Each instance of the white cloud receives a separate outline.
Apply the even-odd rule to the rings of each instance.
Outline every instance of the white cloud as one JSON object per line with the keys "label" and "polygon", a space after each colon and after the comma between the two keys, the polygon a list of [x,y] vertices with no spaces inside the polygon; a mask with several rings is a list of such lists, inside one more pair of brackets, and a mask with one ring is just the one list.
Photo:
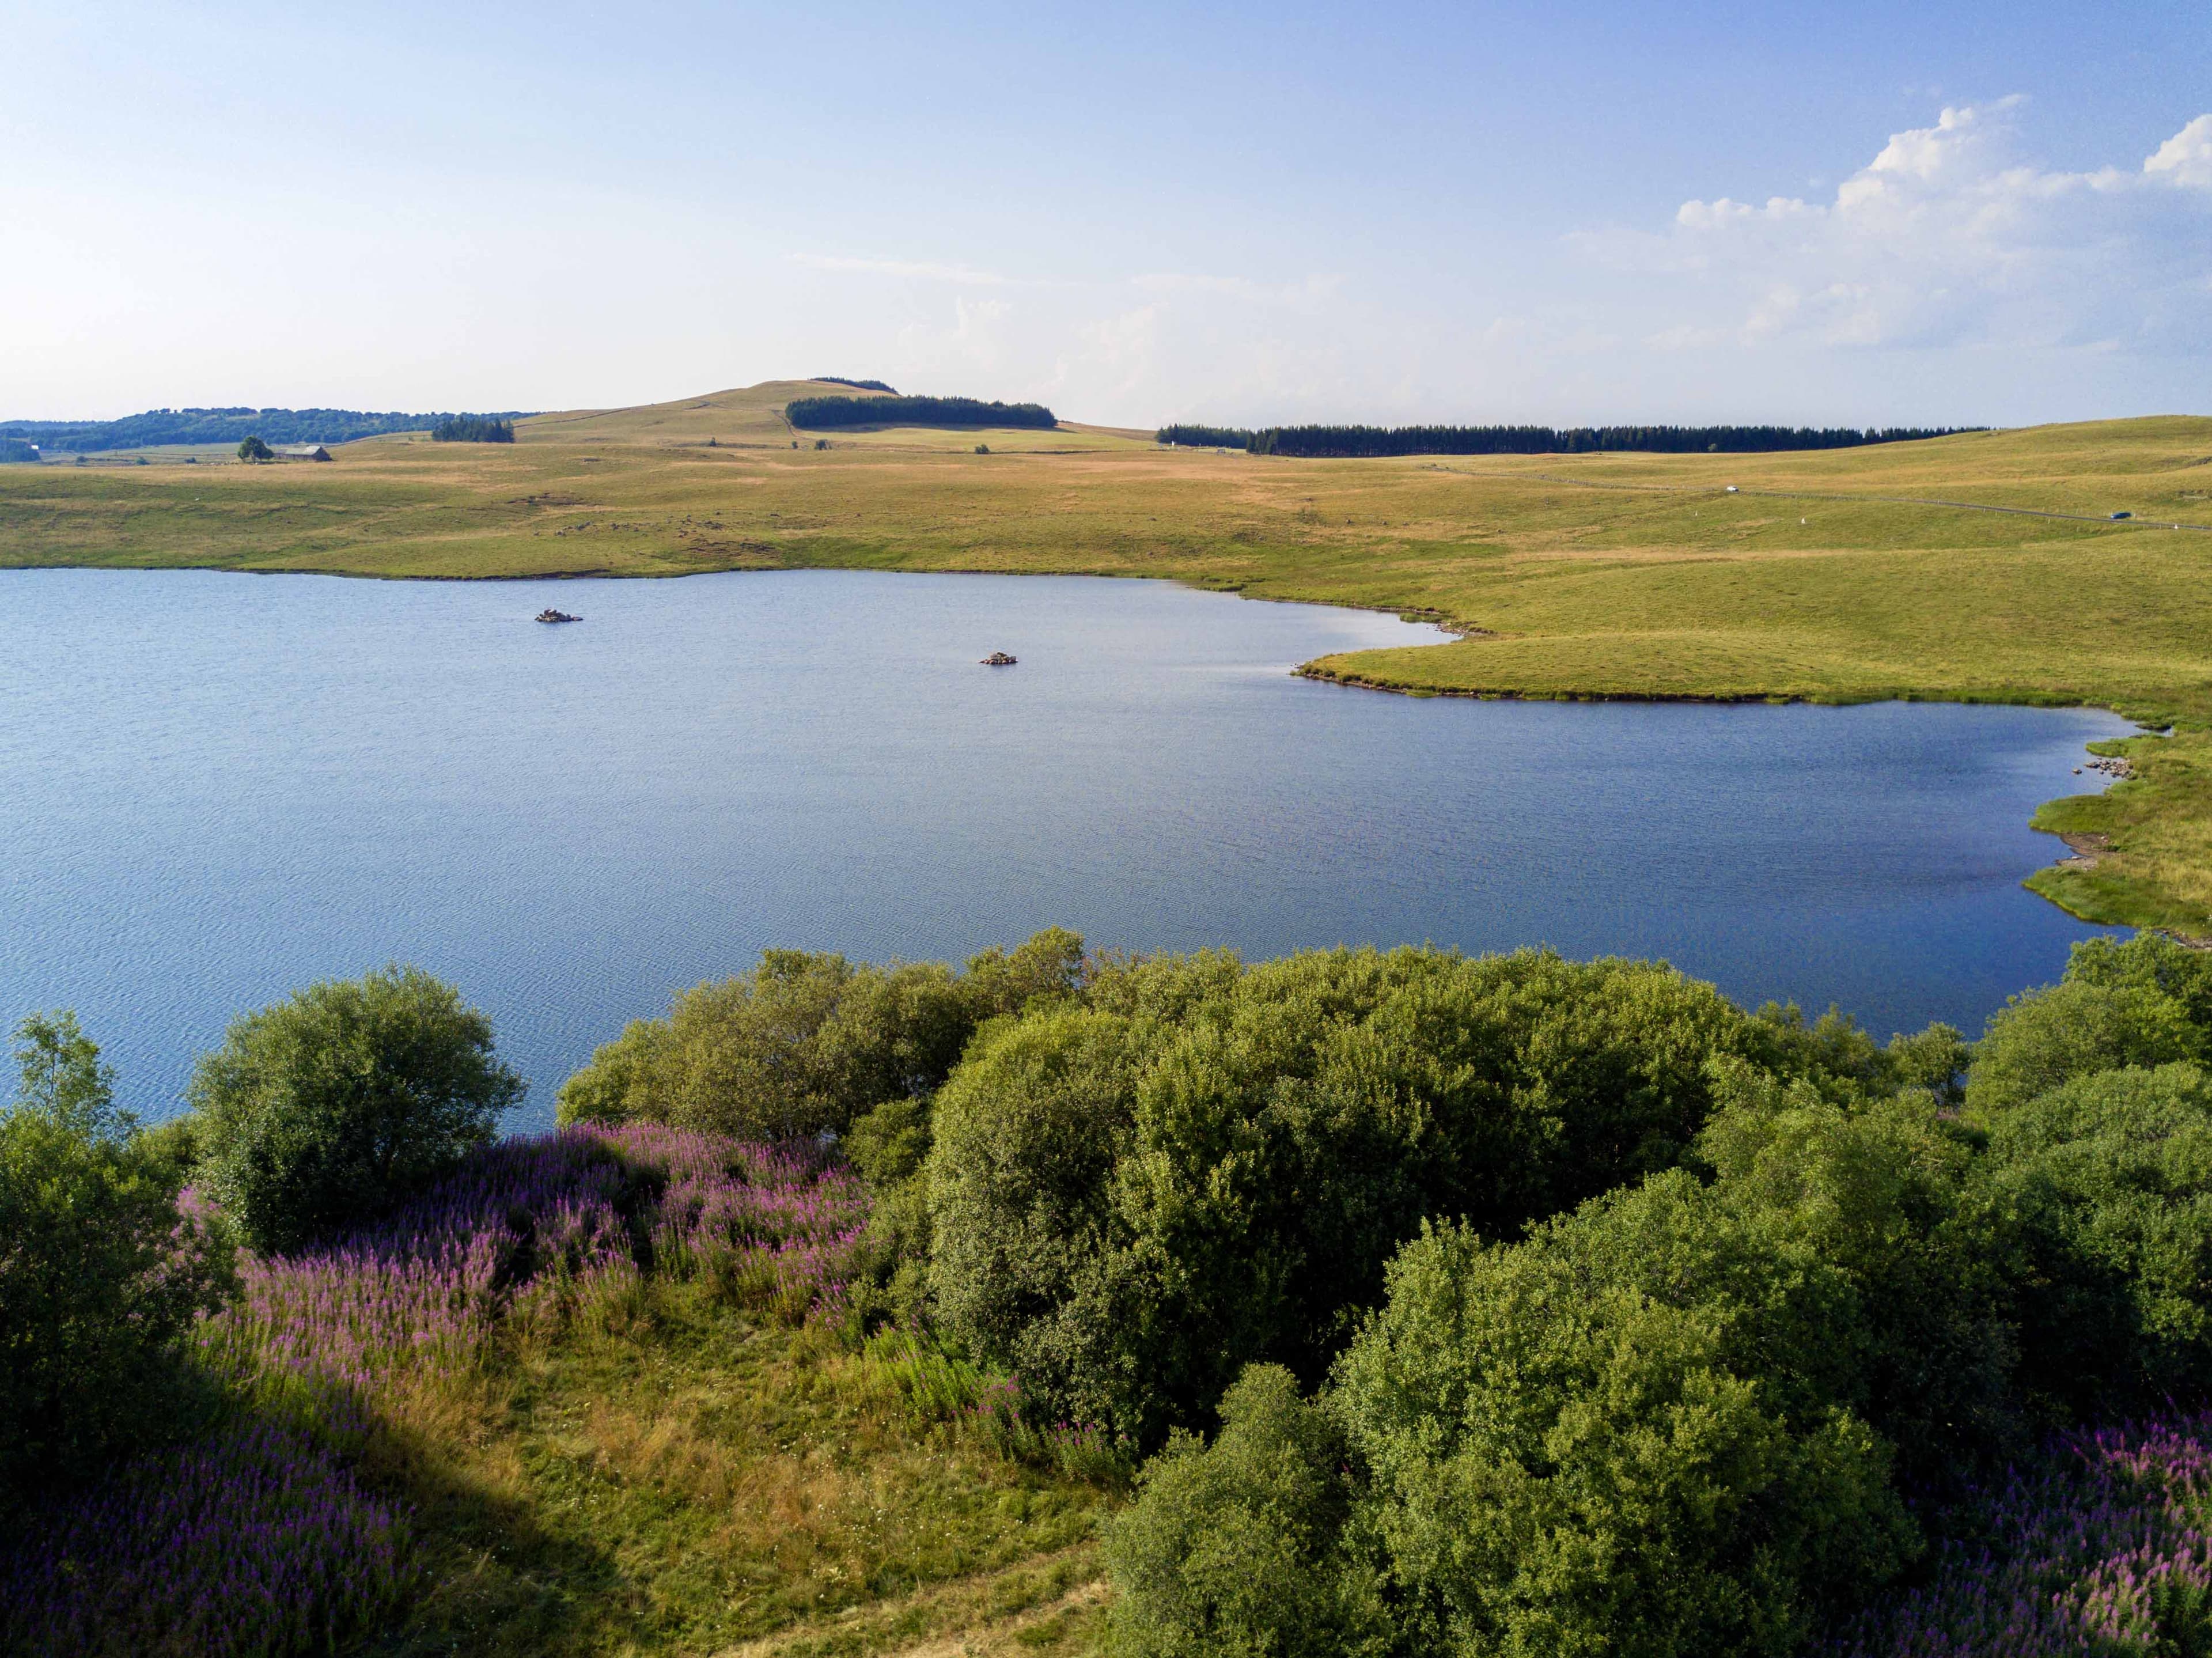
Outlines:
{"label": "white cloud", "polygon": [[2212,113],[2195,118],[2144,163],[2145,173],[2166,177],[2177,185],[2190,187],[2212,187]]}
{"label": "white cloud", "polygon": [[1580,240],[1583,251],[1608,264],[1687,277],[1694,288],[1684,309],[1701,310],[1648,336],[1653,344],[1680,348],[1722,331],[1747,344],[1792,336],[1834,346],[2007,346],[2137,350],[2212,345],[2212,115],[2197,117],[2139,166],[2078,172],[2048,169],[2021,158],[2017,98],[1989,106],[1946,108],[1934,125],[1899,133],[1826,203],[1778,196],[1758,206],[1727,198],[1685,202],[1668,232],[1656,236],[1600,235]]}

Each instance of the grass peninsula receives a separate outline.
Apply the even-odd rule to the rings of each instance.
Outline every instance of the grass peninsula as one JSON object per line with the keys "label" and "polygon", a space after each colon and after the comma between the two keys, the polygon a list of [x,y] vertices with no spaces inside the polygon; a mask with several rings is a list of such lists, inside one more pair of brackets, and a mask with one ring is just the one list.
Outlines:
{"label": "grass peninsula", "polygon": [[1165,577],[1261,598],[1364,605],[1437,620],[1462,636],[1448,645],[1322,658],[1301,671],[1350,684],[1422,694],[1566,698],[1923,699],[2106,706],[2154,732],[2106,745],[2131,774],[2109,792],[2051,802],[2035,824],[2067,838],[2076,856],[2035,875],[2030,885],[2084,919],[2212,934],[2212,417],[2168,416],[1981,433],[1845,450],[1751,455],[1584,454],[1315,460],[1158,446],[1149,433],[1089,426],[951,431],[891,427],[798,434],[781,414],[791,399],[845,392],[823,381],[783,381],[639,408],[546,414],[516,422],[514,445],[433,444],[420,435],[383,435],[333,449],[333,465],[216,465],[164,453],[76,465],[0,466],[0,567],[198,568],[438,580],[634,575],[815,567]]}

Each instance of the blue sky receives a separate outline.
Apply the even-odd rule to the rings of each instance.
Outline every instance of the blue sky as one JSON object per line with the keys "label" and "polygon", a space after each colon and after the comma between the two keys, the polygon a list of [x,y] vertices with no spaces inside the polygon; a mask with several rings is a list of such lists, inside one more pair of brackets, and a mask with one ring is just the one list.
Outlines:
{"label": "blue sky", "polygon": [[0,416],[100,416],[187,403],[545,409],[627,404],[813,372],[884,377],[905,389],[1045,399],[1066,417],[1143,426],[1173,418],[2006,423],[2212,407],[2212,7],[2192,5],[1087,7],[1045,5],[131,7],[0,6]]}

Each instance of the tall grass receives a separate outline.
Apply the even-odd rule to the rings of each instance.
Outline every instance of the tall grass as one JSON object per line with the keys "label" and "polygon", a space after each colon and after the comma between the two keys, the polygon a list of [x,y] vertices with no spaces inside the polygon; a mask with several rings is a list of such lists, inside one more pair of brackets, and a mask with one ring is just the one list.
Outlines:
{"label": "tall grass", "polygon": [[495,1145],[385,1221],[298,1255],[244,1260],[240,1300],[200,1329],[202,1358],[229,1387],[233,1405],[225,1423],[201,1443],[141,1459],[30,1516],[0,1564],[0,1649],[12,1654],[173,1653],[202,1658],[326,1651],[392,1615],[414,1577],[400,1506],[365,1489],[356,1466],[373,1438],[414,1406],[469,1382],[523,1343],[556,1336],[570,1326],[617,1323],[638,1305],[650,1276],[704,1280],[714,1291],[790,1323],[841,1315],[869,1206],[865,1188],[817,1147],[775,1148],[648,1126],[580,1129]]}
{"label": "tall grass", "polygon": [[861,1351],[864,1372],[878,1389],[898,1400],[916,1425],[945,1424],[976,1435],[1003,1455],[1111,1491],[1127,1487],[1140,1459],[1134,1442],[1092,1423],[1039,1422],[1025,1403],[1018,1379],[982,1369],[920,1330],[893,1327],[870,1337]]}
{"label": "tall grass", "polygon": [[8,1653],[27,1655],[132,1655],[149,1658],[202,1658],[203,1655],[273,1655],[332,1650],[349,1632],[389,1612],[416,1581],[405,1525],[392,1505],[368,1493],[331,1451],[290,1429],[240,1420],[195,1445],[143,1459],[41,1515],[30,1541],[0,1565],[0,1632]]}

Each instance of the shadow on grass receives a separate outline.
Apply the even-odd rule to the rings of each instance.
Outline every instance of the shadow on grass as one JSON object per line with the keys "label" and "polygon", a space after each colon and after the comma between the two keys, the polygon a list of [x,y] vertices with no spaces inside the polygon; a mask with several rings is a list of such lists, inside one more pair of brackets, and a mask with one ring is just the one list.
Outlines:
{"label": "shadow on grass", "polygon": [[365,1484],[408,1507],[422,1576],[417,1590],[386,1627],[354,1649],[361,1652],[411,1658],[422,1655],[538,1655],[594,1649],[612,1613],[623,1623],[643,1610],[610,1553],[577,1533],[550,1528],[526,1497],[501,1490],[479,1470],[455,1465],[434,1435],[415,1426],[386,1425],[378,1430],[357,1465]]}

